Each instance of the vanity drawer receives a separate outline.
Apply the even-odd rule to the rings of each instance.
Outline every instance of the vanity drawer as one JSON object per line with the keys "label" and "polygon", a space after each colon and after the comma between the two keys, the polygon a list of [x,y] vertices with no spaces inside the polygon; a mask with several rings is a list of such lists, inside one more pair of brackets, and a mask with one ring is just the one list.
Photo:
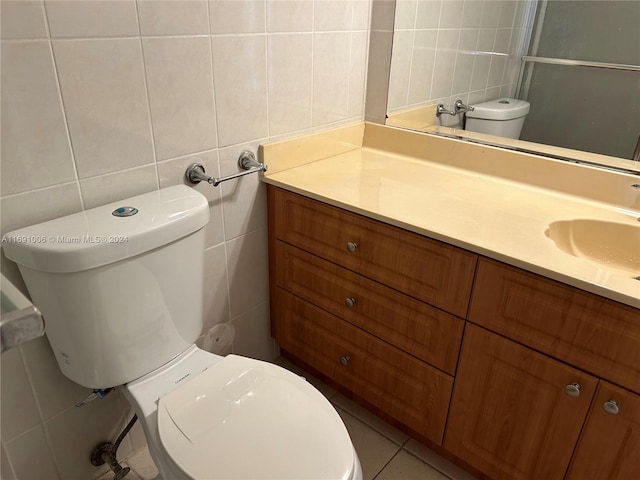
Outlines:
{"label": "vanity drawer", "polygon": [[280,241],[276,242],[275,280],[278,286],[351,323],[446,372],[454,375],[464,326],[462,320],[419,301]]}
{"label": "vanity drawer", "polygon": [[477,256],[471,253],[416,234],[369,219],[274,187],[269,187],[269,203],[273,206],[272,217],[275,237],[430,304],[464,318],[466,314]]}
{"label": "vanity drawer", "polygon": [[277,287],[276,297],[279,307],[277,338],[281,348],[334,380],[358,396],[437,444],[441,445],[449,400],[453,384],[453,378],[324,311]]}
{"label": "vanity drawer", "polygon": [[640,393],[640,310],[600,297],[552,280],[486,259],[480,258],[468,319],[473,322],[598,376]]}

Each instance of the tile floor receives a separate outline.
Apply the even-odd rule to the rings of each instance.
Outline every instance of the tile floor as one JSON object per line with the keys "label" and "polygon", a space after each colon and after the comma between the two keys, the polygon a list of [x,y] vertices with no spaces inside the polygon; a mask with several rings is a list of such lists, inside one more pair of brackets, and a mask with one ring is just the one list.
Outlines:
{"label": "tile floor", "polygon": [[[475,480],[475,478],[389,424],[320,381],[306,373],[280,356],[274,362],[304,377],[328,398],[333,404],[345,423],[362,464],[364,480]],[[129,480],[152,480],[158,473],[146,449],[135,451],[120,463],[124,466],[129,466],[132,470],[124,479]],[[108,472],[98,480],[112,480],[113,474]]]}

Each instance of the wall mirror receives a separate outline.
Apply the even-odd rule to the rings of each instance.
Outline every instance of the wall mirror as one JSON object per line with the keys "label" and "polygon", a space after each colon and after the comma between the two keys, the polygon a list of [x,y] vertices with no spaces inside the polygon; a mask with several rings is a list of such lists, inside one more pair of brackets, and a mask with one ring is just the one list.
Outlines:
{"label": "wall mirror", "polygon": [[[508,148],[516,148],[638,172],[640,151],[640,0],[442,0],[397,0],[382,7],[374,2],[374,15],[393,15],[392,40],[386,113],[386,124],[466,138],[477,138]],[[433,106],[441,103],[451,111],[457,99],[470,106],[501,98],[521,99],[529,102],[530,108],[518,139],[479,136],[465,130],[464,115],[436,115]]]}

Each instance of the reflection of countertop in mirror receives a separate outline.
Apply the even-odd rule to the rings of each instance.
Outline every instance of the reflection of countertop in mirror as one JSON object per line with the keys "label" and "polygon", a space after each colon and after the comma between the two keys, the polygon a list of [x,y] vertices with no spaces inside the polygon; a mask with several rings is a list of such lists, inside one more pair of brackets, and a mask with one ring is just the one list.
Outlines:
{"label": "reflection of countertop in mirror", "polygon": [[566,148],[485,134],[446,126],[438,125],[435,114],[437,105],[428,105],[403,112],[391,114],[387,119],[386,124],[392,126],[430,133],[441,134],[448,136],[461,137],[472,140],[476,140],[490,144],[507,148],[539,153],[545,155],[575,160],[592,164],[602,165],[625,170],[640,172],[639,162],[626,159]]}
{"label": "reflection of countertop in mirror", "polygon": [[[640,181],[636,176],[445,138],[375,124],[363,123],[295,139],[261,146],[261,156],[270,169],[264,177],[265,182],[504,262],[635,307],[640,307],[640,282],[627,272],[602,267],[598,264],[563,252],[545,233],[551,223],[564,220],[587,219],[619,223],[637,227],[640,214],[640,192],[630,186]],[[637,252],[628,252],[630,256],[640,257],[640,244]]]}

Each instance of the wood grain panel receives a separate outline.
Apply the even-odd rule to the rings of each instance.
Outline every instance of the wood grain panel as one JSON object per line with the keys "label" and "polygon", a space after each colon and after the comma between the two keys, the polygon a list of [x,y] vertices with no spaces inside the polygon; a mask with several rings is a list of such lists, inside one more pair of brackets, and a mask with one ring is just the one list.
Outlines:
{"label": "wood grain panel", "polygon": [[469,320],[547,354],[639,393],[640,389],[640,310],[577,289],[482,257],[479,263],[469,314]]}
{"label": "wood grain panel", "polygon": [[[277,294],[281,308],[278,318],[277,340],[281,348],[332,379],[352,392],[437,444],[441,444],[452,386],[453,378],[322,310],[278,288]],[[346,356],[350,358],[345,366],[340,363],[340,358]]]}
{"label": "wood grain panel", "polygon": [[[454,375],[465,321],[338,266],[278,240],[276,247],[275,284],[349,322],[448,373]],[[354,302],[350,307],[345,304],[347,298]]]}
{"label": "wood grain panel", "polygon": [[[282,190],[270,187],[274,191],[270,194],[271,206],[275,211],[273,218],[274,234],[277,238],[409,295],[464,318],[466,315],[477,255],[365,217],[358,215]],[[350,242],[358,244],[355,252],[349,252],[346,245]]]}
{"label": "wood grain panel", "polygon": [[[635,480],[640,479],[640,396],[605,382],[601,382],[590,412],[587,422],[580,439],[566,480],[602,479],[611,480]],[[615,400],[619,407],[619,413],[615,415],[608,414],[603,408],[603,404],[610,400]]]}
{"label": "wood grain panel", "polygon": [[[444,444],[445,448],[496,480],[559,480],[563,478],[597,384],[597,379],[478,327],[468,324],[465,332]],[[566,385],[575,382],[580,385],[580,397],[569,397],[564,390]]]}

